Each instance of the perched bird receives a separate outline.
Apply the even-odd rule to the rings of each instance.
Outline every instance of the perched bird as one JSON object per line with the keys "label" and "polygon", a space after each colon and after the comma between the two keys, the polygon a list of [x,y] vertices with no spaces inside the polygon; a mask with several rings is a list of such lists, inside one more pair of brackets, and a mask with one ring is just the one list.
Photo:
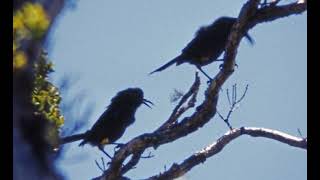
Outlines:
{"label": "perched bird", "polygon": [[111,103],[107,108],[107,110],[101,115],[97,121],[90,130],[85,133],[64,138],[61,143],[66,143],[76,141],[82,139],[84,140],[78,146],[82,146],[87,143],[91,144],[92,146],[96,146],[102,151],[109,157],[112,158],[103,150],[103,146],[107,144],[114,144],[115,141],[122,137],[126,129],[130,125],[135,122],[135,113],[138,107],[142,104],[144,104],[150,108],[152,107],[148,104],[153,104],[152,102],[144,98],[143,91],[139,88],[128,88],[128,89],[118,92],[116,96],[112,98]]}
{"label": "perched bird", "polygon": [[[179,65],[187,62],[194,65],[207,77],[211,80],[213,79],[203,71],[201,67],[209,64],[215,61],[219,61],[217,58],[221,55],[225,48],[232,26],[236,22],[237,18],[227,17],[221,17],[211,24],[212,25],[202,27],[198,30],[193,40],[182,50],[181,54],[159,68],[148,74],[152,74],[161,71],[165,69],[175,63]],[[253,39],[246,32],[245,36],[252,45],[253,43]]]}

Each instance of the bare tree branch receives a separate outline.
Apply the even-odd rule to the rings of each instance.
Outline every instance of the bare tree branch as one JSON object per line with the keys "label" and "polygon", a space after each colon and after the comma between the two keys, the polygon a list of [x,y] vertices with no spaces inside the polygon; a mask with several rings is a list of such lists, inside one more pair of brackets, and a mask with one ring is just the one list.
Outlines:
{"label": "bare tree branch", "polygon": [[[169,127],[175,122],[176,122],[179,117],[186,111],[192,107],[194,107],[196,100],[196,96],[198,92],[200,84],[200,79],[198,75],[198,72],[196,72],[195,77],[195,81],[187,93],[183,96],[178,104],[173,111],[169,118],[164,124],[160,126],[159,130],[161,130]],[[183,107],[180,107],[190,98],[188,97],[192,96],[191,100],[189,101],[187,106]]]}
{"label": "bare tree branch", "polygon": [[185,136],[191,133],[196,131],[197,129],[201,127],[211,119],[214,114],[216,110],[217,96],[213,96],[213,97],[209,94],[206,99],[202,105],[198,106],[197,111],[190,117],[186,117],[179,123],[175,125],[169,129],[167,129],[160,131],[156,131],[152,133],[147,133],[139,136],[135,138],[126,144],[119,150],[115,154],[112,160],[111,164],[109,168],[105,174],[107,179],[115,179],[120,177],[121,164],[129,155],[133,154],[138,151],[141,151],[141,149],[145,149],[149,147],[153,147],[155,148],[163,144],[171,142],[177,139]]}
{"label": "bare tree branch", "polygon": [[[294,3],[283,6],[269,6],[259,9],[258,8],[260,0],[248,0],[241,10],[238,18],[238,22],[232,28],[226,48],[224,58],[224,62],[222,68],[212,81],[210,82],[209,86],[205,92],[205,99],[195,110],[191,116],[185,117],[179,122],[177,122],[168,128],[162,129],[158,129],[152,133],[143,134],[133,139],[119,149],[115,154],[108,169],[102,176],[97,178],[104,179],[118,179],[122,177],[123,173],[122,163],[131,155],[137,154],[137,152],[141,152],[150,147],[156,148],[161,145],[174,141],[196,131],[207,123],[215,115],[218,98],[218,94],[222,86],[234,71],[235,59],[237,53],[237,49],[245,32],[252,28],[257,24],[263,22],[275,20],[289,15],[301,13],[306,10],[306,2],[300,3]],[[237,129],[231,131],[229,135],[219,141],[218,145],[208,149],[208,151],[204,152],[205,156],[201,155],[194,155],[190,157],[180,166],[175,165],[167,171],[169,173],[178,172],[181,176],[181,172],[185,173],[193,167],[189,165],[189,161],[195,161],[195,164],[202,162],[208,157],[220,151],[224,147],[220,141],[224,141],[228,142],[243,134],[247,134],[253,136],[258,136],[276,139],[276,140],[300,147],[301,143],[297,143],[296,139],[292,138],[284,138],[283,134],[272,131],[273,132],[259,130],[242,128],[241,130]],[[168,177],[178,177],[176,174]],[[174,109],[179,109],[179,105]],[[170,120],[170,122],[175,122],[175,120]],[[221,146],[221,149],[217,148]]]}
{"label": "bare tree branch", "polygon": [[122,168],[122,172],[120,173],[124,174],[130,170],[134,168],[135,168],[135,166],[139,161],[141,157],[143,152],[141,151],[139,152],[138,152],[134,154],[133,155],[128,163]]}
{"label": "bare tree branch", "polygon": [[260,23],[266,22],[273,21],[280,18],[287,17],[287,16],[300,14],[306,11],[307,9],[307,1],[305,0],[303,1],[296,1],[296,2],[285,5],[277,6],[269,6],[259,9],[253,18],[250,18],[250,19],[246,27],[247,30],[252,28],[256,25]]}
{"label": "bare tree branch", "polygon": [[166,171],[158,175],[152,176],[146,180],[160,180],[173,179],[179,177],[183,175],[189,171],[197,165],[206,161],[206,159],[215,155],[221,151],[229,143],[242,135],[248,135],[254,137],[262,137],[272,139],[289,145],[295,147],[303,149],[307,149],[307,138],[302,138],[296,137],[279,131],[265,128],[249,127],[244,127],[238,128],[229,131],[221,137],[215,142],[189,157],[180,164],[175,163]]}

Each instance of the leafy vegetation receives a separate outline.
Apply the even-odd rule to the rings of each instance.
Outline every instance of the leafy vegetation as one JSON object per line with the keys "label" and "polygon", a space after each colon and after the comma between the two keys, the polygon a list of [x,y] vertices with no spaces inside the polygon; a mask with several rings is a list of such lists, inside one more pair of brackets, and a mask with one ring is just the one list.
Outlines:
{"label": "leafy vegetation", "polygon": [[[34,75],[33,90],[31,95],[32,99],[31,98],[32,103],[36,108],[36,112],[33,114],[43,116],[48,121],[49,126],[45,130],[45,138],[51,145],[55,147],[58,145],[59,135],[59,131],[64,122],[64,118],[60,111],[59,105],[61,101],[61,97],[58,88],[56,87],[49,81],[48,76],[53,70],[53,64],[48,60],[47,53],[42,50],[40,55],[33,65]],[[31,40],[38,40],[43,37],[50,25],[50,19],[41,5],[37,3],[26,2],[21,7],[21,8],[13,12],[13,73],[21,70],[28,65],[28,57],[22,47],[24,42]]]}
{"label": "leafy vegetation", "polygon": [[27,2],[18,10],[13,13],[13,71],[24,68],[27,64],[27,57],[24,51],[20,48],[22,43],[27,40],[36,39],[40,39],[44,35],[48,28],[50,23],[50,20],[42,6],[40,4]]}

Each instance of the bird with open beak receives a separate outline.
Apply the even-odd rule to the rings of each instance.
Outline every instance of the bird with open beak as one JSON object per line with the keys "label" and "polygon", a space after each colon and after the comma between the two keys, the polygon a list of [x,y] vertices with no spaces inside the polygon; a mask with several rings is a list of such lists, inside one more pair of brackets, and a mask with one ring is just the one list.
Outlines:
{"label": "bird with open beak", "polygon": [[111,103],[107,108],[107,110],[101,115],[97,121],[87,133],[87,135],[79,145],[81,146],[87,143],[92,144],[90,145],[96,146],[106,154],[103,149],[104,145],[113,143],[117,140],[122,137],[127,127],[135,122],[135,113],[138,107],[142,104],[144,104],[150,108],[152,107],[148,104],[154,105],[150,100],[144,99],[143,91],[139,88],[128,88],[128,89],[118,92],[116,96],[112,98]]}
{"label": "bird with open beak", "polygon": [[135,113],[138,107],[142,104],[146,105],[147,107],[151,108],[152,102],[144,98],[143,91],[139,88],[129,88],[122,91],[118,92],[116,96],[111,99],[111,103],[104,112],[98,119],[91,129],[86,132],[82,134],[74,135],[62,139],[62,144],[84,139],[78,146],[82,146],[87,143],[93,146],[96,146],[102,151],[109,157],[112,157],[106,153],[103,148],[105,144],[116,144],[115,141],[121,138],[128,126],[129,126],[135,122]]}

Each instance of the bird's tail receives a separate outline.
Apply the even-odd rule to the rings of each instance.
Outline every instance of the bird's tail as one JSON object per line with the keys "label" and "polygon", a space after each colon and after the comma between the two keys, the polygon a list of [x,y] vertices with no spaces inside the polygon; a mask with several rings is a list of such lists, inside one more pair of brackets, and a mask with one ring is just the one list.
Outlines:
{"label": "bird's tail", "polygon": [[87,137],[87,133],[80,133],[82,134],[78,134],[65,137],[60,140],[60,144],[64,144],[69,143],[83,139],[85,139]]}
{"label": "bird's tail", "polygon": [[149,75],[153,74],[153,73],[161,71],[165,69],[173,64],[178,62],[181,61],[182,57],[180,54],[179,56],[178,56],[175,58],[171,60],[167,63],[159,68],[149,73]]}
{"label": "bird's tail", "polygon": [[82,146],[88,142],[88,138],[90,138],[90,132],[92,131],[88,130],[87,132],[83,133],[83,138],[81,139],[83,139],[78,146]]}

